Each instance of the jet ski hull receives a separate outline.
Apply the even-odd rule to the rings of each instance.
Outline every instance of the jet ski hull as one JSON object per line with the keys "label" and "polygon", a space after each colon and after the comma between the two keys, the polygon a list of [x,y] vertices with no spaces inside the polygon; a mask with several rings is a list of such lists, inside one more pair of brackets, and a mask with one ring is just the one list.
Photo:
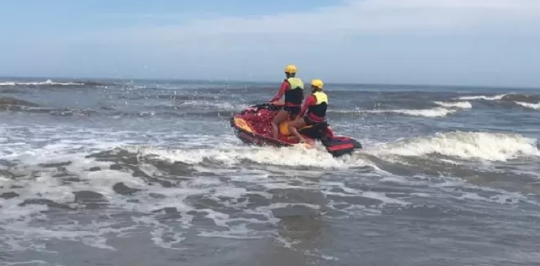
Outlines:
{"label": "jet ski hull", "polygon": [[[280,125],[280,133],[278,139],[272,138],[272,129],[271,122],[274,116],[282,106],[267,103],[251,106],[243,110],[238,114],[234,115],[230,120],[230,124],[234,129],[236,136],[246,144],[261,146],[285,147],[295,145],[299,143],[298,139],[289,133],[287,125],[290,121],[286,121]],[[351,138],[342,136],[335,136],[329,125],[325,122],[303,128],[298,131],[307,141],[306,145],[309,147],[313,146],[315,141],[320,141],[333,156],[337,157],[352,153],[355,150],[362,149],[362,145],[357,141]]]}

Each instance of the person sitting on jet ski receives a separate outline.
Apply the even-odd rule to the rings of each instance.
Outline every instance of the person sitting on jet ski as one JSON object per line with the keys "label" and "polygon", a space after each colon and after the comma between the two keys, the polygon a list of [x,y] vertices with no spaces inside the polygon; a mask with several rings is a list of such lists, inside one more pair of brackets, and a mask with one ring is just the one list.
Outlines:
{"label": "person sitting on jet ski", "polygon": [[322,80],[318,79],[315,79],[311,81],[312,94],[307,97],[299,115],[299,117],[289,124],[289,131],[299,139],[301,143],[305,143],[305,139],[298,133],[297,129],[304,127],[308,125],[313,125],[325,121],[328,99],[327,95],[322,91],[324,85]]}
{"label": "person sitting on jet ski", "polygon": [[279,91],[277,94],[270,102],[275,102],[280,100],[283,95],[285,95],[285,104],[283,108],[277,113],[273,119],[272,123],[272,128],[273,138],[278,138],[278,125],[289,118],[293,121],[300,112],[302,102],[304,98],[304,84],[301,79],[296,77],[297,69],[295,65],[287,65],[285,69],[286,78],[283,82]]}

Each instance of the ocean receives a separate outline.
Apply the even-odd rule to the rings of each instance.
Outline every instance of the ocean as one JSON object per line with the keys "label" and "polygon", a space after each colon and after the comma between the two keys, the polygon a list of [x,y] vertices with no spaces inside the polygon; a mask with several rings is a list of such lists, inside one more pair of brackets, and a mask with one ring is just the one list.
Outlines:
{"label": "ocean", "polygon": [[280,80],[272,83],[213,82],[203,81],[17,79],[2,78],[0,84],[0,265],[154,265],[292,265],[427,265],[485,266],[540,265],[540,154],[538,141],[540,134],[540,89],[442,86],[326,84],[325,89],[329,97],[328,120],[336,134],[353,137],[363,144],[363,149],[345,157],[334,158],[319,146],[313,149],[299,147],[281,148],[247,146],[236,138],[229,122],[231,115],[250,105],[269,101],[278,91]]}

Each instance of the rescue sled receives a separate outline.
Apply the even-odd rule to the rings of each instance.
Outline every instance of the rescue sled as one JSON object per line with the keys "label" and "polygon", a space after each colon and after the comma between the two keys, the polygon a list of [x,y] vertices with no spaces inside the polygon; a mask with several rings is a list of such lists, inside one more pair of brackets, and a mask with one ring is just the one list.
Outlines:
{"label": "rescue sled", "polygon": [[[288,123],[291,121],[285,121],[279,125],[279,129],[280,133],[278,139],[272,138],[272,129],[271,122],[276,113],[282,108],[282,105],[270,103],[265,103],[251,106],[234,115],[230,120],[231,127],[233,127],[237,137],[245,143],[252,145],[282,147],[293,146],[299,144],[299,139],[290,133],[288,129]],[[327,122],[322,122],[317,124],[304,127],[297,131],[305,138],[307,147],[312,147],[316,141],[320,141],[329,153],[336,157],[349,154],[358,149],[362,149],[362,145],[354,139],[343,136],[336,136]]]}

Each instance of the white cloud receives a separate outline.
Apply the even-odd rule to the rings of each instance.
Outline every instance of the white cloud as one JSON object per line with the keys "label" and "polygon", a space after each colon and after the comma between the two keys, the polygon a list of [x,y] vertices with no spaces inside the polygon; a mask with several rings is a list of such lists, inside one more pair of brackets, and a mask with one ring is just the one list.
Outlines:
{"label": "white cloud", "polygon": [[374,34],[441,33],[472,33],[483,31],[494,33],[517,33],[536,34],[540,33],[540,0],[347,0],[338,6],[321,8],[306,12],[300,12],[258,16],[231,17],[191,19],[181,25],[163,26],[137,27],[129,29],[120,29],[105,33],[110,38],[118,38],[156,40],[162,41],[183,39],[187,36],[194,37],[217,35],[233,35],[232,37],[269,34],[281,35],[286,34],[298,34],[304,36],[323,35],[344,35],[369,33]]}
{"label": "white cloud", "polygon": [[206,20],[196,20],[186,25],[178,27],[166,27],[160,28],[164,33],[173,34],[192,34],[196,35],[217,34],[269,34],[300,33],[304,34],[369,32],[378,33],[385,32],[435,30],[467,30],[483,28],[497,27],[503,23],[514,26],[528,26],[527,23],[540,22],[540,1],[536,0],[364,0],[362,1],[348,1],[345,5],[334,7],[328,7],[305,13],[293,13],[252,17],[235,17]]}
{"label": "white cloud", "polygon": [[[282,77],[281,69],[285,63],[295,63],[307,74],[330,80],[351,80],[365,82],[451,83],[471,82],[540,84],[540,80],[534,71],[540,64],[540,57],[536,51],[540,33],[540,0],[349,0],[333,7],[326,7],[308,11],[259,16],[197,18],[181,17],[179,21],[171,20],[168,26],[137,26],[91,33],[82,33],[60,47],[69,59],[88,57],[84,64],[107,75],[112,64],[125,73],[182,77],[207,77],[244,79],[251,72],[254,79],[278,80]],[[170,16],[156,14],[156,21]],[[152,20],[152,16],[142,14],[141,17]]]}

